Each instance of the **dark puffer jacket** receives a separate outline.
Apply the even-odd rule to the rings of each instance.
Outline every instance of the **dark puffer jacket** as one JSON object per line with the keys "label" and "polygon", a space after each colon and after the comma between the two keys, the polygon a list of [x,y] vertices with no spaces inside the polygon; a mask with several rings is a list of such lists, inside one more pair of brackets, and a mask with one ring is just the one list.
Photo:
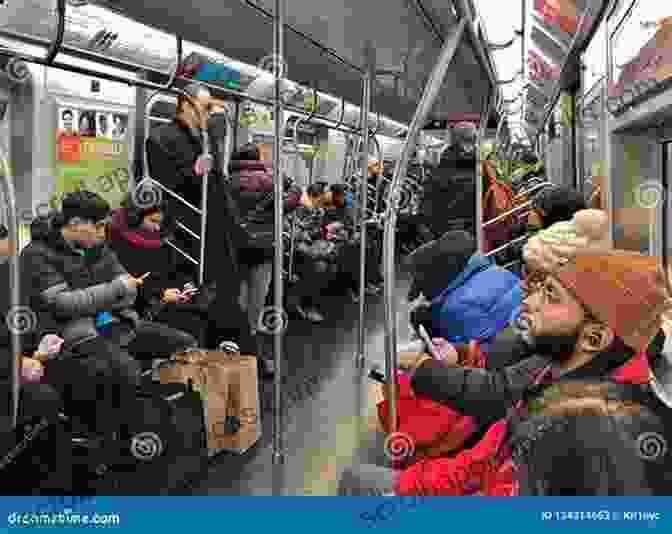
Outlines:
{"label": "dark puffer jacket", "polygon": [[95,317],[98,312],[110,311],[117,322],[125,322],[134,327],[138,317],[133,308],[138,290],[128,288],[124,280],[128,274],[113,251],[105,246],[90,256],[83,256],[66,242],[57,228],[51,228],[45,237],[41,230],[23,250],[20,258],[26,296],[30,306],[40,317],[44,316],[49,322],[54,321],[59,335],[64,338],[66,348],[99,336],[95,324]]}

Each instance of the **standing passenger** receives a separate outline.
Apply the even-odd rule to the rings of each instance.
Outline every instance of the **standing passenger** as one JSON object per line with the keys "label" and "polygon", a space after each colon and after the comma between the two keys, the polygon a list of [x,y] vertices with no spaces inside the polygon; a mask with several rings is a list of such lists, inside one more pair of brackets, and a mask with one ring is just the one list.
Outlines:
{"label": "standing passenger", "polygon": [[[224,133],[228,134],[222,113],[211,114],[214,104],[208,90],[198,84],[192,84],[185,88],[190,97],[178,96],[176,118],[172,123],[162,125],[151,133],[146,146],[149,172],[152,177],[196,207],[201,207],[202,185],[205,170],[200,158],[204,151],[202,131],[207,129],[210,134],[214,163],[209,173],[205,268],[205,282],[216,282],[217,289],[216,300],[212,308],[208,345],[213,346],[224,340],[236,341],[242,350],[250,355],[256,352],[256,346],[250,332],[247,319],[238,302],[241,280],[241,271],[238,261],[238,250],[245,239],[239,224],[237,209],[231,195],[229,184],[225,183],[223,166],[224,160],[217,137],[221,137],[223,124]],[[182,223],[193,232],[200,233],[200,219],[193,211],[170,198],[170,209]],[[199,258],[198,242],[190,238],[193,245],[188,251],[193,258]]]}

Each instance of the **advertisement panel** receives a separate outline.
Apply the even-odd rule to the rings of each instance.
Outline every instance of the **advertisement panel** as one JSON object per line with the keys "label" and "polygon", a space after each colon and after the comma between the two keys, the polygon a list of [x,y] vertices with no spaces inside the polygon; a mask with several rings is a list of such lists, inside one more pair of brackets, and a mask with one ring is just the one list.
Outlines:
{"label": "advertisement panel", "polygon": [[119,207],[128,190],[128,114],[112,113],[88,108],[79,109],[69,106],[58,108],[59,125],[56,134],[56,188],[50,199],[51,206],[57,208],[64,194],[81,190],[93,191],[108,201],[113,208]]}
{"label": "advertisement panel", "polygon": [[612,38],[613,60],[613,79],[609,85],[608,107],[612,113],[616,113],[631,104],[634,100],[642,97],[658,88],[664,82],[672,78],[672,6],[652,0],[638,2],[618,33]]}

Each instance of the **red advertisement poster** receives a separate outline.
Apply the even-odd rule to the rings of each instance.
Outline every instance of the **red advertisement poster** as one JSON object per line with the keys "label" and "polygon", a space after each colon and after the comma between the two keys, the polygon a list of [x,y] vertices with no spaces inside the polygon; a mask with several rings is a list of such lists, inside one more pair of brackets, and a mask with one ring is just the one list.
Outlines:
{"label": "red advertisement poster", "polygon": [[75,135],[68,135],[65,133],[60,133],[58,140],[58,161],[74,163],[81,161],[81,145],[79,136]]}

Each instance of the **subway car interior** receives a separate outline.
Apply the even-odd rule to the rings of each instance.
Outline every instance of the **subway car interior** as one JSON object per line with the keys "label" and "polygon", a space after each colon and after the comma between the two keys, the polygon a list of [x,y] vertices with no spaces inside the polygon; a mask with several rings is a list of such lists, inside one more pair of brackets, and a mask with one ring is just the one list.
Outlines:
{"label": "subway car interior", "polygon": [[[381,2],[306,0],[210,0],[170,4],[157,0],[0,0],[0,268],[3,276],[1,466],[6,495],[257,496],[670,495],[672,381],[668,200],[672,159],[672,6],[651,0],[388,0]],[[582,424],[590,414],[612,422],[626,435],[621,449],[607,424]],[[589,461],[617,457],[619,468],[588,469]]]}

